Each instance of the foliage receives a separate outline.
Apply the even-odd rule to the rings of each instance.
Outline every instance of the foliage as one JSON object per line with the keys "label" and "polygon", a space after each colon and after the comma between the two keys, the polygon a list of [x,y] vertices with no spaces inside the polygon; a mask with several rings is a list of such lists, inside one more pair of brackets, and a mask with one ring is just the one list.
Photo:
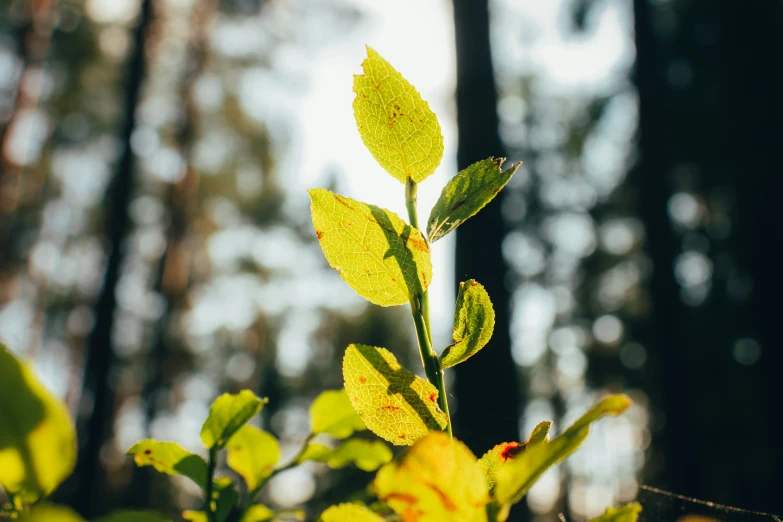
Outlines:
{"label": "foliage", "polygon": [[[359,344],[348,345],[343,360],[344,389],[325,391],[314,400],[310,409],[310,433],[298,453],[286,464],[280,465],[280,444],[272,434],[249,424],[268,402],[248,390],[220,396],[214,401],[200,433],[203,450],[197,455],[170,441],[142,440],[128,450],[138,466],[150,466],[162,473],[187,477],[202,489],[204,501],[201,510],[182,513],[186,521],[213,522],[301,519],[301,512],[281,512],[255,502],[258,494],[277,474],[309,461],[320,462],[334,469],[350,465],[376,473],[369,491],[380,501],[369,506],[345,503],[330,507],[321,514],[322,522],[377,521],[392,513],[404,521],[496,522],[506,520],[511,506],[520,501],[545,471],[577,450],[589,433],[591,424],[605,415],[618,415],[631,404],[627,395],[608,395],[556,438],[548,438],[552,422],[539,423],[526,442],[500,443],[479,459],[461,442],[453,438],[443,371],[478,355],[492,337],[495,319],[491,299],[482,285],[472,279],[461,284],[454,317],[454,343],[438,357],[432,345],[427,289],[433,277],[429,246],[486,206],[510,179],[519,165],[501,171],[502,159],[489,158],[469,166],[448,183],[430,215],[426,237],[419,228],[416,187],[439,166],[443,153],[443,140],[436,116],[410,83],[369,47],[363,75],[354,77],[354,113],[362,139],[381,166],[404,185],[409,223],[389,210],[340,196],[324,189],[310,189],[313,225],[327,261],[358,294],[377,305],[392,306],[409,303],[427,380],[404,368],[389,349]],[[0,446],[0,483],[12,495],[13,505],[4,509],[27,520],[82,521],[79,516],[61,507],[30,503],[50,493],[70,473],[75,457],[75,437],[64,406],[48,393],[29,370],[3,348],[0,355]],[[640,511],[637,503],[609,510],[595,522],[635,522]],[[148,512],[113,514],[103,522],[166,520]],[[395,459],[387,444],[352,436],[366,429],[394,445],[411,446]],[[216,474],[222,451],[228,466],[242,481]],[[329,446],[313,439],[332,438]]]}

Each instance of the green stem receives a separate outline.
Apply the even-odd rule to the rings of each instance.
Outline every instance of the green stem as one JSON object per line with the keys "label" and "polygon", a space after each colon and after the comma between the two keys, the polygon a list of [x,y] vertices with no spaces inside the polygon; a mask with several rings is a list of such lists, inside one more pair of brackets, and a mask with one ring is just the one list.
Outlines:
{"label": "green stem", "polygon": [[209,453],[207,473],[207,482],[205,486],[205,511],[210,522],[216,522],[215,512],[213,508],[213,479],[217,464],[218,450],[215,448],[210,448]]}
{"label": "green stem", "polygon": [[[433,345],[429,314],[429,304],[428,293],[425,288],[422,293],[412,296],[410,303],[423,365],[428,379],[438,390],[438,404],[442,411],[446,414],[447,420],[446,432],[451,436],[452,428],[443,373],[439,358],[433,349]],[[417,207],[417,183],[409,177],[406,186],[406,205],[411,226],[419,230],[419,225]]]}

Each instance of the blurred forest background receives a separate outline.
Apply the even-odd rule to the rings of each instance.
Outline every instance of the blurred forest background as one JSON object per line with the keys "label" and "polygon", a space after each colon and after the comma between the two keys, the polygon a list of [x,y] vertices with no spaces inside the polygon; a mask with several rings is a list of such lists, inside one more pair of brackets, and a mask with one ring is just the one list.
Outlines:
{"label": "blurred forest background", "polygon": [[[341,387],[341,352],[350,341],[389,347],[419,367],[407,309],[364,305],[325,263],[312,230],[305,188],[323,186],[403,213],[403,187],[376,167],[353,126],[351,85],[369,43],[416,85],[442,120],[448,159],[420,192],[425,213],[455,171],[492,154],[525,163],[501,197],[434,249],[433,316],[437,345],[448,345],[457,281],[474,278],[487,287],[498,315],[495,338],[479,356],[456,369],[449,387],[457,434],[479,455],[500,441],[524,439],[534,424],[550,417],[561,428],[606,391],[629,391],[636,403],[624,416],[600,423],[581,451],[542,478],[515,519],[552,521],[560,511],[577,521],[601,512],[607,504],[648,497],[647,520],[673,520],[655,509],[674,509],[640,484],[758,511],[783,513],[783,447],[779,425],[783,355],[780,317],[783,288],[780,148],[783,144],[783,3],[779,0],[394,0],[0,0],[0,340],[32,361],[45,383],[66,400],[77,420],[81,449],[76,473],[54,497],[91,517],[117,507],[149,506],[169,512],[198,505],[197,490],[134,466],[124,453],[140,437],[174,440],[197,451],[200,425],[217,393],[249,388],[271,400],[260,421],[293,453],[307,433],[307,407],[318,391]],[[284,507],[308,503],[311,515],[366,483],[367,475],[353,469],[329,473],[315,465],[276,476],[265,502]]]}

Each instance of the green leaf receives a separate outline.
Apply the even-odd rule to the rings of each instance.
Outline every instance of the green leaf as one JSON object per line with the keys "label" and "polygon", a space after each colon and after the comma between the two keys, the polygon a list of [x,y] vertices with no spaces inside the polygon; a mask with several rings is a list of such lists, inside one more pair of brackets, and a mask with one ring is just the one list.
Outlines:
{"label": "green leaf", "polygon": [[432,432],[420,440],[399,460],[386,465],[379,470],[373,483],[373,487],[378,497],[385,502],[405,520],[414,519],[411,515],[415,513],[417,522],[439,522],[447,520],[454,522],[486,522],[485,505],[490,501],[485,479],[480,470],[475,457],[465,445],[441,432]]}
{"label": "green leaf", "polygon": [[352,344],[346,350],[343,362],[343,372],[346,390],[354,408],[370,430],[379,436],[396,445],[410,445],[432,430],[443,430],[447,423],[446,415],[439,408],[437,403],[438,391],[431,383],[418,377],[401,366],[392,353],[383,348]]}
{"label": "green leaf", "polygon": [[237,394],[224,394],[220,396],[212,403],[208,417],[203,425],[200,436],[203,444],[210,449],[214,448],[222,449],[234,433],[249,420],[260,412],[267,399],[259,398],[249,390],[243,390]]}
{"label": "green leaf", "polygon": [[636,522],[642,510],[642,506],[636,502],[632,502],[616,508],[614,507],[608,507],[604,514],[598,517],[589,520],[588,522]]}
{"label": "green leaf", "polygon": [[238,495],[233,481],[227,477],[214,478],[211,507],[215,513],[217,522],[225,522],[228,518],[233,508],[237,505]]}
{"label": "green leaf", "polygon": [[536,426],[526,442],[509,442],[496,445],[479,459],[479,466],[487,481],[488,487],[491,491],[495,484],[497,473],[505,463],[519,456],[527,447],[545,441],[552,425],[552,421],[543,421]]}
{"label": "green leaf", "polygon": [[117,511],[92,522],[171,522],[171,518],[149,511]]}
{"label": "green leaf", "polygon": [[432,269],[429,247],[420,232],[406,224],[399,216],[388,210],[340,196],[324,189],[310,189],[313,225],[327,261],[358,294],[373,303],[383,306],[392,306],[408,303],[413,295],[420,295],[428,287],[432,277]]}
{"label": "green leaf", "polygon": [[631,403],[630,398],[622,394],[607,396],[586,413],[564,432],[551,441],[546,439],[525,449],[518,457],[505,463],[497,473],[494,493],[497,500],[500,504],[513,503],[519,502],[546,470],[565,459],[577,449],[589,434],[590,424],[605,415],[620,415]]}
{"label": "green leaf", "polygon": [[276,438],[267,432],[253,426],[244,425],[229,440],[227,446],[227,463],[229,467],[240,475],[245,481],[249,490],[255,490],[266,478],[270,476],[281,455],[280,447]]}
{"label": "green leaf", "polygon": [[321,393],[313,402],[310,409],[311,433],[316,434],[328,434],[341,440],[351,436],[356,431],[361,431],[367,428],[352,406],[344,388],[339,390],[328,390]]}
{"label": "green leaf", "polygon": [[275,517],[275,513],[271,509],[264,505],[260,504],[256,504],[249,507],[243,516],[240,522],[265,522],[273,520]]}
{"label": "green leaf", "polygon": [[460,284],[454,319],[453,336],[454,344],[446,348],[441,356],[441,364],[443,368],[448,368],[460,363],[474,355],[488,343],[492,335],[495,322],[495,315],[489,296],[483,286],[472,279]]}
{"label": "green leaf", "polygon": [[369,441],[361,439],[350,439],[333,449],[318,443],[308,445],[304,453],[298,462],[310,460],[327,464],[331,469],[339,469],[354,463],[358,468],[368,472],[373,471],[392,460],[393,455],[390,449],[383,443],[379,441]]}
{"label": "green leaf", "polygon": [[507,171],[501,171],[501,166],[505,159],[488,158],[473,164],[461,171],[447,183],[430,214],[427,227],[427,234],[430,242],[433,243],[455,229],[462,223],[474,215],[493,199],[500,190],[504,187],[522,163],[513,164]]}
{"label": "green leaf", "polygon": [[203,458],[189,452],[176,443],[172,442],[162,442],[151,439],[147,439],[138,442],[129,449],[128,454],[133,455],[136,465],[140,467],[151,466],[158,471],[171,475],[182,475],[191,479],[203,489],[206,485],[207,475],[207,465]]}
{"label": "green leaf", "polygon": [[19,522],[87,522],[69,507],[45,503],[33,505],[28,513],[22,514],[18,519]]}
{"label": "green leaf", "polygon": [[355,118],[362,140],[380,165],[399,181],[405,184],[409,177],[418,183],[427,178],[440,164],[444,150],[442,133],[436,116],[410,83],[374,50],[367,47],[368,57],[362,64],[364,75],[355,75],[353,89],[356,94],[353,104]]}
{"label": "green leaf", "polygon": [[0,484],[9,494],[18,496],[23,502],[30,503],[51,493],[73,470],[77,456],[76,434],[67,407],[43,386],[29,367],[18,360],[0,342]]}
{"label": "green leaf", "polygon": [[325,510],[320,517],[320,522],[384,522],[384,518],[365,507],[357,504],[347,503],[332,506]]}

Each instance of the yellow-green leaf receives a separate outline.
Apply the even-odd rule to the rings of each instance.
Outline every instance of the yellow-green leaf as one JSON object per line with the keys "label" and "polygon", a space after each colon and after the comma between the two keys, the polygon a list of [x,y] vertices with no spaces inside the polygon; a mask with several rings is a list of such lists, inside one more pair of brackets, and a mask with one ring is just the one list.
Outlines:
{"label": "yellow-green leaf", "polygon": [[392,306],[408,303],[412,295],[419,295],[428,287],[432,277],[432,269],[429,247],[420,232],[406,224],[399,216],[388,210],[340,196],[324,189],[310,189],[310,193],[313,225],[327,261],[358,294],[373,303],[383,306]]}
{"label": "yellow-green leaf", "polygon": [[378,497],[386,503],[405,520],[415,520],[419,522],[482,522],[486,521],[485,506],[490,500],[485,479],[475,457],[465,445],[441,432],[432,432],[420,440],[399,460],[386,465],[378,471],[373,487]]}
{"label": "yellow-green leaf", "polygon": [[281,455],[280,447],[276,438],[269,433],[254,426],[244,425],[230,438],[226,446],[227,452],[227,463],[229,467],[240,475],[245,481],[249,490],[253,490],[263,481],[270,476]]}
{"label": "yellow-green leaf", "polygon": [[552,425],[552,421],[543,421],[536,426],[526,442],[510,442],[498,444],[482,456],[478,461],[479,466],[487,481],[488,487],[491,491],[495,484],[497,473],[504,464],[520,455],[527,447],[545,441]]}
{"label": "yellow-green leaf", "polygon": [[350,436],[356,431],[361,431],[367,428],[352,406],[344,388],[339,390],[328,390],[321,393],[314,401],[310,409],[311,433],[316,434],[327,434],[340,439],[344,439]]}
{"label": "yellow-green leaf", "polygon": [[343,362],[343,372],[346,390],[354,408],[370,430],[379,436],[396,445],[410,445],[432,430],[443,430],[447,423],[446,415],[440,410],[437,403],[438,391],[431,383],[418,377],[401,366],[392,353],[383,348],[352,344],[346,350]]}
{"label": "yellow-green leaf", "polygon": [[43,386],[30,368],[18,360],[0,342],[0,485],[10,494],[18,495],[24,502],[31,502],[52,492],[73,470],[76,459],[76,434],[66,406]]}
{"label": "yellow-green leaf", "polygon": [[642,506],[636,502],[632,502],[619,507],[608,507],[604,514],[598,517],[589,520],[588,522],[636,522],[642,510]]}
{"label": "yellow-green leaf", "polygon": [[209,522],[209,520],[206,513],[202,511],[187,510],[182,513],[183,519],[189,522]]}
{"label": "yellow-green leaf", "polygon": [[446,184],[436,204],[431,211],[427,226],[427,234],[430,242],[435,242],[456,228],[483,208],[507,183],[522,163],[513,164],[507,171],[501,171],[501,166],[505,159],[488,158],[473,164],[461,171]]}
{"label": "yellow-green leaf", "polygon": [[383,443],[379,441],[371,441],[360,439],[350,439],[333,449],[318,443],[308,445],[299,462],[310,460],[327,464],[331,469],[339,469],[354,463],[358,468],[368,472],[373,471],[392,460],[393,455],[390,449]]}
{"label": "yellow-green leaf", "polygon": [[224,394],[220,396],[212,403],[208,417],[203,425],[200,436],[203,444],[208,448],[222,449],[234,433],[249,420],[260,412],[267,399],[259,398],[249,390],[243,390],[237,394]]}
{"label": "yellow-green leaf", "polygon": [[203,458],[189,452],[176,443],[172,442],[162,442],[150,439],[146,439],[138,442],[129,449],[128,454],[133,455],[135,463],[140,467],[151,466],[158,471],[171,475],[182,475],[188,477],[201,487],[205,488],[207,477],[207,465]]}
{"label": "yellow-green leaf", "polygon": [[515,503],[521,500],[524,496],[545,471],[570,455],[578,448],[588,435],[590,430],[590,424],[605,415],[620,415],[631,403],[630,398],[625,395],[612,395],[606,397],[593,407],[564,432],[552,440],[546,440],[527,448],[516,458],[505,463],[497,473],[494,494],[499,504]]}
{"label": "yellow-green leaf", "polygon": [[275,517],[275,513],[271,509],[264,505],[260,504],[256,504],[251,506],[250,506],[243,516],[240,522],[267,522],[273,520]]}
{"label": "yellow-green leaf", "polygon": [[409,177],[416,182],[424,181],[439,166],[444,150],[442,133],[436,116],[414,87],[384,59],[376,51],[367,47],[368,57],[362,64],[364,74],[355,76],[353,89],[356,94],[353,104],[355,118],[362,140],[380,165],[399,181],[405,184]]}
{"label": "yellow-green leaf", "polygon": [[453,336],[454,344],[446,348],[441,356],[441,364],[443,368],[448,368],[460,363],[474,355],[488,343],[492,335],[495,322],[495,314],[490,298],[483,286],[473,280],[460,283],[454,319]]}
{"label": "yellow-green leaf", "polygon": [[29,512],[20,516],[17,520],[20,522],[85,522],[85,520],[69,507],[45,503],[37,504],[31,507]]}
{"label": "yellow-green leaf", "polygon": [[92,522],[171,522],[171,518],[149,511],[121,511],[115,512]]}
{"label": "yellow-green leaf", "polygon": [[384,522],[384,518],[365,507],[357,504],[349,503],[345,503],[333,506],[325,510],[320,517],[320,522]]}

